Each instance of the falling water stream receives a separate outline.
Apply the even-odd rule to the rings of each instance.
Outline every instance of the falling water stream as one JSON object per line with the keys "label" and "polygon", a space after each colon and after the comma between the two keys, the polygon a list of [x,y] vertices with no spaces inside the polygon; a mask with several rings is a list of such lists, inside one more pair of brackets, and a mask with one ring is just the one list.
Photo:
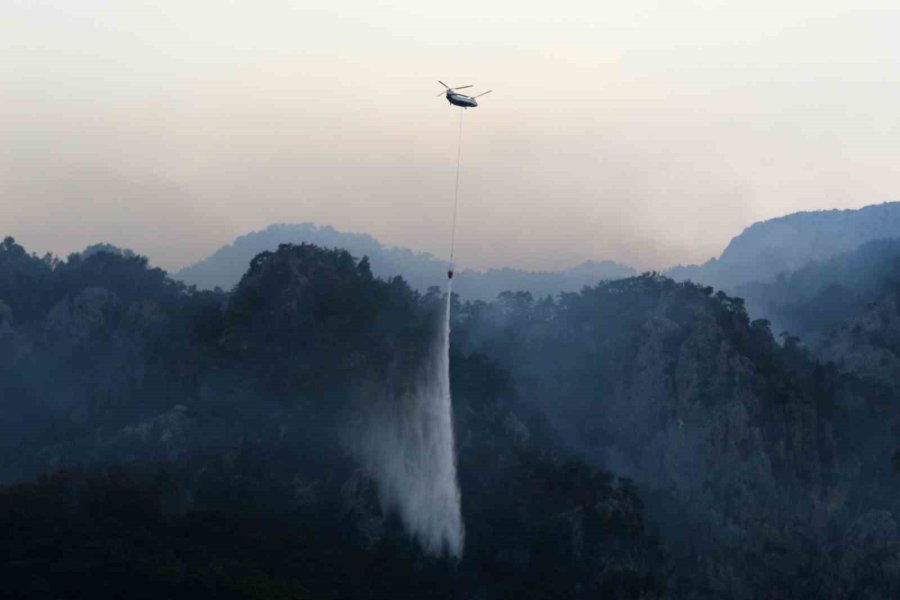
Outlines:
{"label": "falling water stream", "polygon": [[464,533],[456,471],[450,378],[450,316],[458,201],[463,117],[464,111],[460,111],[457,157],[447,290],[442,324],[411,392],[388,398],[387,409],[370,420],[362,439],[364,462],[378,483],[382,506],[387,510],[397,510],[410,534],[416,538],[427,552],[437,555],[445,551],[459,559],[463,553]]}
{"label": "falling water stream", "polygon": [[413,389],[399,398],[390,398],[385,412],[370,420],[363,441],[363,455],[367,468],[377,481],[381,503],[386,510],[395,510],[400,516],[408,532],[431,554],[438,555],[445,551],[458,559],[463,553],[464,531],[460,505],[460,494],[457,482],[449,371],[450,314],[452,282],[448,281],[447,298],[436,340],[424,362]]}

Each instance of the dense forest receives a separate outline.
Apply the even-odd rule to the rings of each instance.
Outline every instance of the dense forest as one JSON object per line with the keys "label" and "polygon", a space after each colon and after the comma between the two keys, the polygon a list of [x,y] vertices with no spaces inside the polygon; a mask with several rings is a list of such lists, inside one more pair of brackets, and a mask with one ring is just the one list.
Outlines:
{"label": "dense forest", "polygon": [[810,342],[818,342],[822,336],[855,316],[868,304],[878,300],[900,285],[900,238],[887,238],[864,243],[851,251],[823,260],[811,262],[799,269],[782,273],[771,282],[754,282],[737,287],[735,292],[745,299],[749,310],[757,314],[764,314],[778,330],[786,329]]}
{"label": "dense forest", "polygon": [[452,303],[451,380],[466,547],[461,560],[425,553],[379,500],[377,485],[349,443],[378,390],[409,387],[435,335],[443,299],[442,290],[415,291],[401,277],[376,278],[367,258],[303,243],[257,254],[233,290],[202,291],[175,281],[138,255],[100,246],[64,259],[32,255],[9,237],[0,244],[0,523],[5,595],[14,598],[618,598],[894,598],[900,596],[900,445],[895,443],[900,417],[893,365],[900,365],[900,288],[889,269],[873,268],[866,298],[828,321],[815,346],[794,334],[773,335],[769,321],[750,317],[742,299],[651,273],[538,299],[527,293],[502,293],[496,300]]}

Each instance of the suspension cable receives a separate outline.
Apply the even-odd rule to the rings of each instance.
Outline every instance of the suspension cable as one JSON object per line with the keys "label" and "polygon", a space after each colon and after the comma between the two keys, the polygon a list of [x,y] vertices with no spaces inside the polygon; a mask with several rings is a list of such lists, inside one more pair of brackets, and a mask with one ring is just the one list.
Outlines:
{"label": "suspension cable", "polygon": [[460,113],[458,137],[458,147],[456,173],[454,196],[454,202],[451,237],[449,267],[449,275],[452,279],[452,274],[455,267],[454,261],[455,241],[457,219],[458,199],[460,170],[461,156],[461,141],[464,109],[460,109]]}

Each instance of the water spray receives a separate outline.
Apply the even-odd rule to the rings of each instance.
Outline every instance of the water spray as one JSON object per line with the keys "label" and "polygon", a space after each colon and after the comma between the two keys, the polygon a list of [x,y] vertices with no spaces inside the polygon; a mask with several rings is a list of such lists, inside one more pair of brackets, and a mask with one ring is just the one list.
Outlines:
{"label": "water spray", "polygon": [[[389,394],[387,400],[367,422],[367,428],[361,439],[361,455],[366,466],[377,482],[383,510],[397,510],[409,534],[417,539],[426,552],[435,555],[446,553],[458,559],[462,556],[464,541],[464,528],[457,477],[450,380],[450,315],[452,304],[452,283],[455,267],[455,240],[458,208],[463,116],[464,110],[460,110],[452,224],[449,253],[448,280],[441,327],[411,392],[398,397]],[[447,98],[453,104],[466,108],[478,106],[473,97],[467,97],[448,87]]]}
{"label": "water spray", "polygon": [[362,436],[353,442],[359,444],[360,455],[366,468],[378,484],[379,497],[384,511],[396,511],[410,535],[416,539],[427,553],[437,556],[446,553],[458,560],[463,555],[464,529],[457,481],[449,372],[449,324],[450,296],[448,292],[438,335],[410,391],[398,396],[389,394],[382,403],[370,403],[372,413],[366,417]]}

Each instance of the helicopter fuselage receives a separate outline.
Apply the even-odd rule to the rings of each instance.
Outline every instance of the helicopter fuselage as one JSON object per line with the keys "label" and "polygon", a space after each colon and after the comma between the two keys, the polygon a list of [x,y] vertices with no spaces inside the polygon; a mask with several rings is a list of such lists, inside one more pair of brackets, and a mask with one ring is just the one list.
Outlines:
{"label": "helicopter fuselage", "polygon": [[446,94],[446,98],[451,104],[465,108],[474,107],[478,106],[477,102],[474,98],[458,93],[448,90]]}

